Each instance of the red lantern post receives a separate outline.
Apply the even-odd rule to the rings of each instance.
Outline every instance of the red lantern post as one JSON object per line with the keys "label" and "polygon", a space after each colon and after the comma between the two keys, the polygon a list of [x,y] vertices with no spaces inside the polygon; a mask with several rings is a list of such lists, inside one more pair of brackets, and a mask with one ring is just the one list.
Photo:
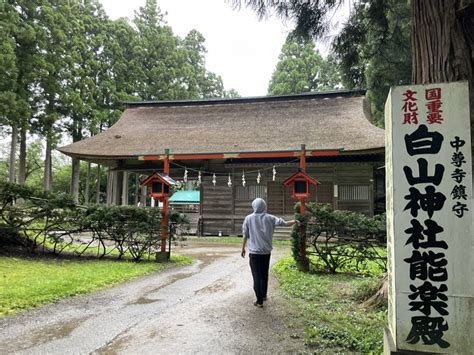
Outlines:
{"label": "red lantern post", "polygon": [[[161,253],[165,253],[166,251],[166,243],[168,235],[168,207],[169,195],[165,195],[162,200],[163,204],[162,211],[162,226],[161,241]],[[163,168],[164,174],[169,176],[169,151],[167,148],[165,151],[165,155],[163,163]]]}
{"label": "red lantern post", "polygon": [[168,235],[168,215],[169,197],[171,193],[171,187],[177,183],[169,175],[169,154],[167,150],[163,162],[163,168],[164,172],[162,173],[155,172],[145,179],[142,183],[142,185],[151,187],[150,197],[157,201],[162,201],[162,217],[160,229],[161,230],[160,245],[160,251],[157,255],[157,260],[164,260],[166,257],[166,243]]}
{"label": "red lantern post", "polygon": [[[306,152],[305,145],[302,144],[300,154],[300,162],[299,171],[288,178],[283,182],[284,186],[293,186],[293,192],[292,197],[300,202],[300,211],[301,215],[305,215],[305,201],[310,195],[310,185],[317,185],[320,183],[307,174],[306,173]],[[301,236],[299,248],[300,260],[300,266],[302,270],[308,270],[309,266],[309,261],[307,257],[306,246],[306,225],[300,225],[300,234]]]}
{"label": "red lantern post", "polygon": [[[307,259],[306,248],[306,227],[303,223],[300,226],[300,237],[301,235],[300,244],[300,248],[301,266],[304,271],[309,271],[309,260]],[[300,164],[300,169],[302,172],[306,172],[306,152],[305,145],[303,144],[301,145]],[[300,214],[304,217],[305,211],[305,197],[300,198]]]}

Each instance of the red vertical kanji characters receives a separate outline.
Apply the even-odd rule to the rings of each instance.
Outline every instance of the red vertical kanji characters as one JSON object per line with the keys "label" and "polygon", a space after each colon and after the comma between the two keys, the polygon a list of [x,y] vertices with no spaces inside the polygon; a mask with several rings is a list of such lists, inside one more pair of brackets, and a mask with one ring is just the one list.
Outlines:
{"label": "red vertical kanji characters", "polygon": [[418,124],[418,109],[416,101],[417,101],[415,94],[418,92],[407,89],[407,91],[402,94],[406,97],[403,99],[404,103],[402,109],[404,117],[403,124]]}
{"label": "red vertical kanji characters", "polygon": [[427,124],[441,124],[443,120],[441,106],[442,106],[441,95],[441,88],[432,88],[425,90],[425,97],[427,101],[426,105],[427,111]]}

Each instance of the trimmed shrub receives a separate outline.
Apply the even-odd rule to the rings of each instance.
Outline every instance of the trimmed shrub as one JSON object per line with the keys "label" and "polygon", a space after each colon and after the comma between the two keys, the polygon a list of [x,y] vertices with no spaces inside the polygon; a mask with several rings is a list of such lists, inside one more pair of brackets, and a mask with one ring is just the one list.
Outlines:
{"label": "trimmed shrub", "polygon": [[8,183],[0,183],[0,202],[1,206],[0,233],[0,245],[17,244],[28,247],[34,250],[45,241],[48,234],[54,230],[61,230],[65,229],[67,225],[74,225],[79,212],[72,199],[67,194],[54,194],[38,190],[34,188]]}
{"label": "trimmed shrub", "polygon": [[[161,210],[157,208],[140,208],[128,206],[109,206],[99,205],[87,207],[75,205],[69,195],[45,193],[29,187],[6,183],[0,183],[1,218],[0,223],[0,246],[9,244],[26,246],[33,252],[41,249],[58,255],[64,251],[80,255],[96,247],[98,257],[103,257],[107,255],[116,255],[120,260],[127,254],[135,261],[142,259],[146,253],[150,253],[157,250],[160,245],[162,233],[161,226]],[[181,229],[190,223],[185,216],[172,211],[169,216],[168,232],[172,237],[177,229]]]}
{"label": "trimmed shrub", "polygon": [[[304,217],[299,214],[299,205],[296,210],[296,218],[300,219],[306,226],[306,241],[312,247],[308,254],[314,255],[321,263],[326,271],[334,273],[340,271],[351,271],[365,273],[371,273],[374,265],[382,270],[386,270],[386,254],[385,250],[386,240],[386,232],[385,215],[381,215],[371,218],[359,213],[339,210],[333,210],[331,206],[327,204],[307,203]],[[299,257],[300,228],[293,228],[293,254],[297,262]]]}

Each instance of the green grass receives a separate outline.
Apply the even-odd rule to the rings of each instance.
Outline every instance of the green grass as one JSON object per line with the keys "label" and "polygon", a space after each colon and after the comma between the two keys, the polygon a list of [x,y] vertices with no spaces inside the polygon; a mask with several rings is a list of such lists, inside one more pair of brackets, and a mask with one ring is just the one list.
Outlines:
{"label": "green grass", "polygon": [[0,316],[10,315],[40,305],[53,302],[63,298],[75,295],[88,293],[146,274],[159,271],[172,265],[184,265],[192,263],[192,258],[181,256],[172,256],[170,263],[143,262],[139,263],[104,260],[88,260],[32,259],[5,257],[0,257]]}
{"label": "green grass", "polygon": [[303,273],[298,271],[294,261],[289,257],[276,263],[273,270],[279,280],[285,295],[290,302],[294,302],[305,326],[305,341],[314,351],[344,352],[381,353],[383,345],[383,327],[387,324],[386,310],[383,306],[376,310],[367,310],[360,307],[361,298],[367,296],[367,288],[375,289],[379,276],[366,277],[350,274]]}

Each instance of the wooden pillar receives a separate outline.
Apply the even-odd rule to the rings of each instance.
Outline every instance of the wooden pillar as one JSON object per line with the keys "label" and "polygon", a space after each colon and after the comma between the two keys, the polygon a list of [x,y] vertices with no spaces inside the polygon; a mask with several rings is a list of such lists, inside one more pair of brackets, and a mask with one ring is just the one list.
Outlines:
{"label": "wooden pillar", "polygon": [[88,161],[87,166],[86,182],[85,193],[85,202],[84,200],[85,205],[88,205],[89,203],[90,185],[91,166],[91,163],[89,162]]}
{"label": "wooden pillar", "polygon": [[168,234],[168,208],[169,202],[167,197],[166,196],[163,200],[162,213],[162,228],[161,247],[161,251],[162,253],[166,252],[166,245]]}
{"label": "wooden pillar", "polygon": [[112,202],[113,205],[120,205],[121,203],[122,190],[123,172],[117,171],[112,173],[114,173],[113,187]]}
{"label": "wooden pillar", "polygon": [[139,201],[140,186],[139,185],[139,177],[138,173],[135,173],[135,180],[134,197],[134,206],[137,206]]}
{"label": "wooden pillar", "polygon": [[204,236],[204,232],[203,230],[204,226],[203,221],[203,210],[204,192],[203,181],[202,181],[199,187],[200,193],[199,211],[198,228],[198,236]]}
{"label": "wooden pillar", "polygon": [[122,191],[121,198],[121,205],[125,205],[124,206],[128,205],[128,195],[129,191],[128,184],[128,179],[129,175],[128,172],[124,171],[122,174],[122,186],[121,193]]}
{"label": "wooden pillar", "polygon": [[99,204],[100,202],[100,189],[101,171],[101,165],[99,164],[97,165],[96,178],[96,194],[95,201],[96,199],[96,204]]}
{"label": "wooden pillar", "polygon": [[[232,217],[232,230],[234,234],[238,234],[242,233],[242,228],[237,228],[236,230],[235,223],[235,214],[236,194],[236,186],[235,181],[233,181],[231,189],[232,189],[232,209],[231,213]],[[234,174],[235,170],[236,169],[232,168],[232,178],[234,178]]]}
{"label": "wooden pillar", "polygon": [[334,172],[333,179],[334,183],[333,200],[333,209],[336,210],[338,209],[339,195],[339,176],[337,166],[337,164],[334,168]]}
{"label": "wooden pillar", "polygon": [[140,206],[142,207],[146,207],[147,201],[147,186],[141,186],[140,192],[141,190],[140,199]]}
{"label": "wooden pillar", "polygon": [[374,215],[375,204],[374,203],[375,196],[374,191],[374,178],[375,180],[374,168],[372,164],[371,167],[371,176],[372,176],[369,180],[369,217],[373,217]]}
{"label": "wooden pillar", "polygon": [[110,170],[110,168],[109,167],[107,174],[107,184],[106,197],[106,201],[107,205],[112,205],[113,203],[113,190],[115,174],[114,172]]}

